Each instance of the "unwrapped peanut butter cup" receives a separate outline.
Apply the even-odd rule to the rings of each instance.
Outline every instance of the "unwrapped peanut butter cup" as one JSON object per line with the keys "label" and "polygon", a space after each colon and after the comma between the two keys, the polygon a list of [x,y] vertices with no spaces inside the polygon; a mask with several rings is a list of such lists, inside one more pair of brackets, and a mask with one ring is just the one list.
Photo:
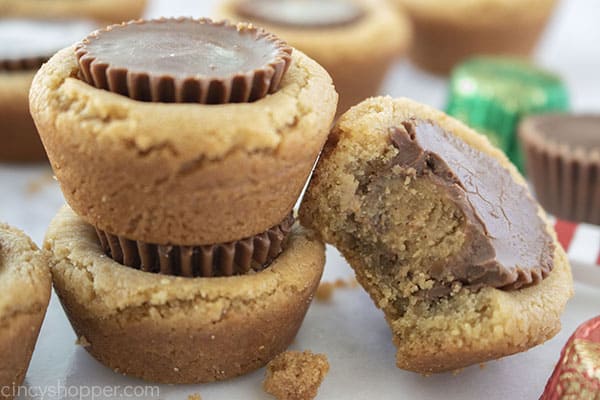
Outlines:
{"label": "unwrapped peanut butter cup", "polygon": [[291,213],[286,219],[279,224],[258,235],[227,243],[210,245],[192,246],[157,245],[127,239],[96,229],[102,248],[107,255],[116,261],[126,266],[149,272],[188,277],[210,277],[240,275],[253,271],[259,271],[265,268],[283,251],[287,237],[294,223],[294,219]]}
{"label": "unwrapped peanut butter cup", "polygon": [[559,218],[572,221],[583,222],[600,225],[600,115],[545,114],[527,118],[520,126],[519,130],[521,142],[525,151],[527,172],[532,182],[539,201],[547,211]]}
{"label": "unwrapped peanut butter cup", "polygon": [[320,0],[244,0],[238,3],[236,11],[240,16],[270,24],[284,26],[292,28],[322,29],[333,28],[351,24],[358,21],[366,15],[366,11],[354,1],[348,0],[330,0],[326,1]]}
{"label": "unwrapped peanut butter cup", "polygon": [[141,101],[214,104],[249,102],[256,101],[277,90],[283,77],[291,62],[292,48],[275,36],[250,24],[233,25],[226,22],[214,22],[208,19],[193,19],[189,18],[154,20],[141,20],[110,26],[92,33],[75,48],[80,68],[80,78],[91,85]]}

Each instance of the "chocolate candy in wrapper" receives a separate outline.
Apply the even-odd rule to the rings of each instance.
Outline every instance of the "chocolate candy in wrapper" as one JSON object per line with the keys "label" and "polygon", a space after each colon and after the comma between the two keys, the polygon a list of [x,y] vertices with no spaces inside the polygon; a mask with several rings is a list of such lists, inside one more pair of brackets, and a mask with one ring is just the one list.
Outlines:
{"label": "chocolate candy in wrapper", "polygon": [[560,359],[551,377],[548,382],[540,400],[600,400],[600,316],[580,325],[562,350]]}
{"label": "chocolate candy in wrapper", "polygon": [[569,107],[568,92],[559,77],[519,59],[496,57],[479,57],[467,61],[454,69],[451,76],[449,99],[446,112],[488,136],[495,145],[505,152],[512,162],[523,172],[523,159],[516,133],[520,119],[527,115],[556,111],[566,111]]}

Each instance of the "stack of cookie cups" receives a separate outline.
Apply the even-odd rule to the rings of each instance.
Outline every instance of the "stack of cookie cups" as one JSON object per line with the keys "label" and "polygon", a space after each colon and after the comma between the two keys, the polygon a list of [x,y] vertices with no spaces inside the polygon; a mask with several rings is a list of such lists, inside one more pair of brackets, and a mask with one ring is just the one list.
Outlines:
{"label": "stack of cookie cups", "polygon": [[160,19],[115,25],[93,33],[76,46],[61,50],[40,70],[29,94],[32,113],[54,170],[69,206],[61,210],[50,226],[44,246],[52,252],[51,263],[55,288],[77,334],[93,356],[116,371],[157,382],[194,383],[227,379],[259,368],[288,346],[297,333],[322,274],[325,248],[310,232],[294,225],[292,211],[326,138],[336,110],[337,96],[326,70],[270,33],[246,24],[231,25],[204,19]]}
{"label": "stack of cookie cups", "polygon": [[24,233],[0,222],[0,399],[5,400],[12,399],[17,394],[26,374],[50,298],[51,282],[47,258]]}

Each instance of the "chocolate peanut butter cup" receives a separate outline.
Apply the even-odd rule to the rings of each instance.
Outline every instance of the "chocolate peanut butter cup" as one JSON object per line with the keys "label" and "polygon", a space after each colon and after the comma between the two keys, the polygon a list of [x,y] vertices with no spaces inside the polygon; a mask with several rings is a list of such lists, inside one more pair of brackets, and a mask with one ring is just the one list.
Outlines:
{"label": "chocolate peanut butter cup", "polygon": [[600,115],[545,114],[531,117],[523,121],[519,129],[520,139],[525,151],[527,172],[533,184],[537,198],[545,209],[559,218],[579,222],[584,222],[600,225]]}
{"label": "chocolate peanut butter cup", "polygon": [[188,18],[164,19],[140,20],[111,26],[91,34],[77,46],[76,53],[81,70],[81,78],[91,85],[141,101],[215,104],[249,102],[256,101],[277,90],[291,60],[292,49],[275,36],[249,24],[232,25],[226,22],[214,22],[208,19],[192,19]]}
{"label": "chocolate peanut butter cup", "polygon": [[259,271],[267,267],[284,249],[286,240],[294,223],[294,219],[291,213],[282,223],[260,234],[229,243],[199,246],[181,246],[149,244],[139,241],[130,240],[96,229],[101,245],[106,254],[114,260],[124,265],[149,272],[188,277],[206,277],[239,275],[254,271]]}
{"label": "chocolate peanut butter cup", "polygon": [[366,11],[357,3],[349,0],[332,0],[328,1],[314,0],[246,0],[236,4],[238,14],[251,20],[262,21],[266,23],[293,28],[308,28],[312,29],[338,27],[355,23],[366,15]]}

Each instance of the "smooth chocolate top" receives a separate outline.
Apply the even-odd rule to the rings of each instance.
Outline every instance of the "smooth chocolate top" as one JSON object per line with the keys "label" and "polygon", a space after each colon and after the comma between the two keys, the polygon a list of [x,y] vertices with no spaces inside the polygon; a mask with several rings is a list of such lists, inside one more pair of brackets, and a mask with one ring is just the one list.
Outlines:
{"label": "smooth chocolate top", "polygon": [[558,114],[547,114],[531,117],[534,127],[544,140],[548,140],[556,144],[580,148],[587,151],[600,150],[600,115],[580,115]]}
{"label": "smooth chocolate top", "polygon": [[470,146],[464,141],[432,122],[417,120],[408,120],[402,126],[390,129],[390,139],[399,152],[393,163],[408,170],[413,168],[417,176],[429,178],[445,192],[465,217],[465,242],[462,250],[450,260],[445,260],[432,267],[430,273],[436,278],[451,276],[467,285],[486,286],[508,289],[515,289],[542,281],[553,268],[554,243],[547,231],[545,223],[538,215],[538,206],[525,187],[515,182],[508,170],[492,157]]}
{"label": "smooth chocolate top", "polygon": [[214,77],[224,77],[241,72],[251,71],[262,67],[268,63],[277,55],[279,48],[268,41],[262,40],[249,31],[237,31],[233,29],[223,29],[223,26],[212,24],[201,24],[192,20],[175,21],[169,20],[164,22],[133,24],[126,29],[115,29],[103,32],[101,40],[90,41],[87,45],[88,51],[99,59],[104,60],[115,66],[135,71],[145,72],[154,75],[171,75],[177,78],[183,78],[200,75]]}
{"label": "smooth chocolate top", "polygon": [[237,14],[252,20],[258,20],[267,23],[298,28],[325,28],[343,26],[360,20],[366,13],[364,9],[355,2],[348,0],[244,0],[237,5]]}
{"label": "smooth chocolate top", "polygon": [[84,80],[98,87],[144,101],[219,103],[254,101],[276,90],[291,61],[291,48],[273,35],[247,24],[231,25],[224,22],[215,22],[205,19],[198,20],[184,18],[138,21],[112,26],[88,36],[76,49]]}

